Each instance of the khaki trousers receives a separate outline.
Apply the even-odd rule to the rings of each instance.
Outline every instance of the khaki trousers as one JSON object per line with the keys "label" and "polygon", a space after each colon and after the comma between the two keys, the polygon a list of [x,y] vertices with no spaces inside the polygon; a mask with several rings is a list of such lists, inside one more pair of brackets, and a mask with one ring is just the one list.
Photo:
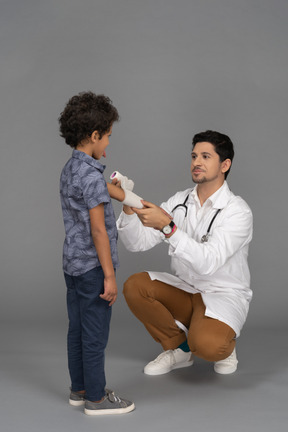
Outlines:
{"label": "khaki trousers", "polygon": [[144,325],[155,341],[160,343],[164,350],[175,349],[186,340],[186,334],[175,324],[175,319],[179,321],[188,328],[188,333],[187,342],[193,354],[208,361],[218,361],[227,358],[232,352],[235,346],[235,333],[233,329],[226,324],[218,320],[205,316],[205,306],[203,302],[201,294],[193,294],[189,293],[157,280],[152,281],[147,272],[133,274],[124,284],[124,295],[128,305],[133,313]]}

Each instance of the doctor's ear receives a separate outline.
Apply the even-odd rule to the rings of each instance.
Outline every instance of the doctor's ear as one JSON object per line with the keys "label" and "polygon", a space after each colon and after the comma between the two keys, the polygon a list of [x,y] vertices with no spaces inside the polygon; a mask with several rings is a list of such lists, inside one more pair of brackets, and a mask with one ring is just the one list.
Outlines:
{"label": "doctor's ear", "polygon": [[232,163],[230,159],[227,159],[223,161],[222,164],[222,173],[225,174],[230,168]]}

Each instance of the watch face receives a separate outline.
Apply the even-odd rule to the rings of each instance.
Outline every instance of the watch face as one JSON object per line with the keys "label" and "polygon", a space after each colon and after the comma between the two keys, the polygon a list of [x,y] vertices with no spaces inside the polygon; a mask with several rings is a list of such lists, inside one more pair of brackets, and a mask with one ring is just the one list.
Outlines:
{"label": "watch face", "polygon": [[170,225],[166,225],[168,226],[164,226],[162,230],[165,235],[169,235],[172,231],[172,229]]}

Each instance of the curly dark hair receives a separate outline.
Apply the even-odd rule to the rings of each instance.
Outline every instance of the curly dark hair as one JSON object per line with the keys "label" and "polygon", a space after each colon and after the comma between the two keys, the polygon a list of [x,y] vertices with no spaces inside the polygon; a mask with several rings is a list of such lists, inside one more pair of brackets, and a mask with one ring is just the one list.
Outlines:
{"label": "curly dark hair", "polygon": [[[231,165],[234,157],[234,148],[233,144],[231,140],[228,136],[216,131],[209,130],[197,134],[193,137],[192,144],[192,151],[198,142],[207,142],[211,143],[214,147],[216,152],[219,156],[221,162],[227,159],[231,159]],[[231,166],[228,170],[225,174],[225,179],[226,179],[230,171]]]}
{"label": "curly dark hair", "polygon": [[66,143],[73,148],[76,148],[79,143],[86,138],[91,136],[94,131],[97,131],[99,135],[99,139],[101,139],[103,135],[109,131],[114,122],[119,121],[119,115],[117,109],[112,105],[112,101],[103,94],[97,95],[90,91],[88,92],[82,92],[72,97],[68,102],[58,120],[60,125],[60,135],[64,138]]}

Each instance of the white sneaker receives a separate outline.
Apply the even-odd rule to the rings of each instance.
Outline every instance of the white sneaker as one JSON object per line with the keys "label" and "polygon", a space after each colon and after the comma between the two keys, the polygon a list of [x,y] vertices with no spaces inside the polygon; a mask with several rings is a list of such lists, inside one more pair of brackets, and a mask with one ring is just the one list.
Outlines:
{"label": "white sneaker", "polygon": [[235,347],[231,355],[225,359],[214,363],[214,370],[216,373],[223,374],[230,374],[234,373],[237,369],[238,360],[237,360]]}
{"label": "white sneaker", "polygon": [[193,365],[193,356],[191,352],[187,353],[178,348],[174,350],[169,350],[165,351],[158,356],[155,360],[150,362],[146,365],[144,369],[144,373],[148,375],[159,375],[167,373],[174,369],[186,367]]}

